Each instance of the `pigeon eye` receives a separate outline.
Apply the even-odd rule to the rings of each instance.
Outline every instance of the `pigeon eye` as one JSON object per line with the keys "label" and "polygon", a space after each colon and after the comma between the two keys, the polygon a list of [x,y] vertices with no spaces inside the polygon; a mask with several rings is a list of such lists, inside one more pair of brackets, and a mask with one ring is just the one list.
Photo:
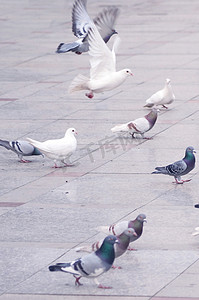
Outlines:
{"label": "pigeon eye", "polygon": [[71,131],[74,132],[74,130]]}

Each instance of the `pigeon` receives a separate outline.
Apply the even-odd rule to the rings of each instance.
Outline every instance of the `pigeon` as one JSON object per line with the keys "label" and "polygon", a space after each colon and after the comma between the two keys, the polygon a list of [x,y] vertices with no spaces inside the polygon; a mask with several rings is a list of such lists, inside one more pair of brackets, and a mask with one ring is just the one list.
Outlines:
{"label": "pigeon", "polygon": [[[120,243],[114,244],[115,255],[115,259],[116,258],[124,254],[129,246],[131,236],[132,237],[137,237],[137,234],[133,228],[126,228],[121,234],[116,236],[116,237],[119,242]],[[78,252],[90,252],[98,250],[101,246],[103,242],[103,240],[101,240],[91,244],[93,245],[79,247],[75,249]]]}
{"label": "pigeon", "polygon": [[181,180],[181,176],[188,174],[190,171],[194,169],[195,165],[195,158],[194,153],[196,152],[192,146],[188,146],[190,147],[187,147],[185,153],[185,157],[181,160],[175,162],[166,166],[160,167],[156,167],[155,170],[157,170],[151,173],[154,174],[163,174],[167,175],[174,176],[176,184],[183,184],[184,182],[188,182],[192,179],[185,180]]}
{"label": "pigeon", "polygon": [[117,238],[112,235],[108,235],[104,240],[100,248],[94,252],[87,255],[74,261],[67,263],[58,263],[55,265],[48,266],[50,271],[60,271],[72,274],[76,278],[75,285],[83,285],[79,281],[81,277],[94,278],[95,283],[98,285],[98,288],[110,288],[112,287],[107,287],[100,284],[99,283],[96,278],[97,277],[106,272],[110,269],[114,261],[115,257],[114,244],[118,242]]}
{"label": "pigeon", "polygon": [[0,146],[1,146],[16,153],[18,156],[20,160],[20,162],[25,163],[31,162],[28,160],[23,159],[23,156],[43,155],[39,150],[28,142],[27,141],[19,140],[13,141],[1,140],[0,138]]}
{"label": "pigeon", "polygon": [[95,23],[105,43],[107,43],[112,35],[117,33],[115,29],[113,28],[119,13],[119,9],[116,7],[112,7],[104,9],[92,22],[87,12],[86,6],[87,0],[76,0],[73,6],[72,13],[72,30],[74,34],[78,39],[74,42],[70,43],[61,43],[58,47],[56,53],[63,53],[71,51],[77,54],[82,54],[82,52],[87,52],[89,49],[88,38],[88,31],[91,26]]}
{"label": "pigeon", "polygon": [[58,168],[62,167],[57,165],[57,161],[59,161],[65,165],[63,166],[69,166],[71,165],[67,164],[67,160],[69,160],[69,158],[75,151],[77,147],[77,141],[75,137],[77,133],[76,129],[74,128],[69,128],[66,132],[64,137],[60,139],[48,140],[44,142],[41,142],[28,138],[27,139],[32,145],[36,147],[49,158],[53,160],[55,165],[56,166],[53,167]]}
{"label": "pigeon", "polygon": [[[143,226],[144,222],[148,222],[146,220],[146,215],[144,214],[139,214],[136,218],[136,219],[128,221],[122,221],[112,225],[108,226],[104,226],[98,227],[98,230],[102,231],[106,233],[108,232],[116,236],[118,236],[122,234],[125,230],[129,228],[133,228],[135,231],[137,235],[137,236],[134,235],[130,237],[130,243],[136,240],[141,237],[143,230]],[[135,250],[134,248],[130,248],[129,246],[128,250]]]}
{"label": "pigeon", "polygon": [[173,93],[171,86],[171,81],[170,79],[166,79],[165,85],[163,89],[158,91],[149,98],[146,101],[146,105],[143,106],[146,107],[151,107],[155,105],[155,106],[162,105],[162,107],[167,108],[165,109],[169,108],[165,105],[167,104],[171,104],[175,99],[175,95]]}
{"label": "pigeon", "polygon": [[114,41],[112,51],[108,48],[106,44],[103,40],[94,24],[93,27],[89,29],[88,36],[89,49],[90,63],[91,66],[90,71],[90,78],[84,76],[80,74],[76,76],[70,85],[68,91],[70,94],[79,91],[83,90],[87,90],[90,92],[85,94],[88,98],[94,98],[94,93],[100,93],[106,91],[112,90],[122,84],[129,75],[133,75],[130,69],[123,69],[119,71],[116,71],[116,61],[115,52],[117,47],[119,43],[119,36]]}
{"label": "pigeon", "polygon": [[195,230],[196,231],[191,234],[194,236],[199,235],[199,227],[196,227]]}
{"label": "pigeon", "polygon": [[132,138],[136,137],[133,135],[138,134],[139,134],[143,137],[141,138],[150,139],[150,138],[144,138],[144,133],[150,130],[154,126],[157,119],[157,109],[155,108],[153,108],[150,113],[141,118],[139,118],[124,124],[117,125],[110,130],[114,133],[117,132],[127,132],[132,135]]}

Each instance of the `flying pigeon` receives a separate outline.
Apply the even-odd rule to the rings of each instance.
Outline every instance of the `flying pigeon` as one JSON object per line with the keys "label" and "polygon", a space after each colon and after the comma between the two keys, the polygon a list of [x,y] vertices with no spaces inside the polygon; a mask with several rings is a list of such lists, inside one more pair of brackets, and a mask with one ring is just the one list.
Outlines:
{"label": "flying pigeon", "polygon": [[[153,108],[150,113],[141,118],[136,119],[127,123],[119,125],[117,125],[110,130],[114,133],[117,132],[127,132],[132,135],[132,138],[136,137],[133,135],[138,134],[140,134],[144,139],[144,133],[150,130],[154,126],[157,119],[157,109],[155,108]],[[149,139],[151,138],[147,138],[145,139]]]}
{"label": "flying pigeon", "polygon": [[56,53],[63,53],[71,51],[77,53],[75,54],[80,54],[89,50],[88,38],[88,30],[92,27],[93,23],[95,23],[105,43],[107,43],[111,36],[117,33],[114,28],[115,23],[119,13],[119,9],[115,7],[106,8],[92,21],[89,16],[87,12],[86,6],[87,0],[76,0],[73,6],[72,13],[72,30],[74,34],[78,39],[74,42],[65,44],[66,43],[61,43],[58,47]]}
{"label": "flying pigeon", "polygon": [[54,168],[58,168],[61,167],[57,165],[57,161],[59,161],[65,165],[65,166],[69,166],[69,164],[67,164],[67,160],[69,160],[69,158],[75,151],[77,147],[77,141],[75,137],[77,133],[76,129],[72,128],[69,128],[66,132],[64,137],[60,139],[48,140],[44,142],[41,142],[28,138],[27,139],[32,145],[36,147],[49,158],[53,160],[55,164]]}
{"label": "flying pigeon", "polygon": [[28,160],[23,159],[23,156],[43,155],[38,149],[29,143],[30,142],[20,140],[14,141],[0,140],[0,145],[8,150],[10,150],[17,154],[20,160],[20,162],[25,163],[31,162]]}
{"label": "flying pigeon", "polygon": [[118,36],[114,41],[112,52],[106,45],[99,33],[95,25],[93,27],[89,29],[88,36],[89,49],[90,61],[91,68],[90,69],[90,78],[84,76],[80,74],[73,80],[69,87],[69,93],[73,93],[77,91],[83,90],[87,90],[90,92],[85,94],[88,98],[94,98],[94,93],[100,93],[106,91],[111,90],[117,87],[122,84],[129,75],[133,75],[130,69],[124,69],[116,72],[116,62],[115,51],[118,45],[119,41]]}
{"label": "flying pigeon", "polygon": [[199,235],[199,227],[196,227],[195,230],[196,231],[191,234],[194,236]]}
{"label": "flying pigeon", "polygon": [[102,274],[110,269],[114,261],[115,257],[114,244],[118,242],[116,236],[108,235],[104,240],[100,248],[94,252],[87,255],[72,262],[66,263],[58,263],[55,265],[48,266],[50,271],[60,271],[72,274],[76,278],[75,285],[82,285],[79,281],[81,277],[94,278],[95,283],[98,285],[98,288],[110,288],[112,287],[107,287],[100,284],[99,283],[96,278]]}
{"label": "flying pigeon", "polygon": [[162,107],[167,108],[165,109],[169,108],[165,105],[167,104],[171,104],[175,99],[175,95],[173,93],[171,86],[170,79],[166,79],[165,85],[163,89],[158,91],[149,98],[146,101],[146,105],[143,106],[146,107],[151,107],[155,105],[155,106],[162,105]]}
{"label": "flying pigeon", "polygon": [[[138,236],[132,235],[130,238],[130,243],[136,240],[141,237],[143,230],[143,226],[144,222],[148,222],[146,220],[146,215],[144,214],[139,214],[136,218],[136,219],[128,221],[122,221],[112,225],[108,226],[104,226],[98,227],[98,231],[99,230],[106,233],[108,232],[116,236],[118,236],[122,234],[125,230],[129,228],[133,228],[135,231],[137,235]],[[134,248],[130,248],[129,246],[128,250],[135,250]]]}
{"label": "flying pigeon", "polygon": [[190,147],[187,147],[185,153],[185,157],[181,160],[175,162],[166,166],[161,167],[157,167],[154,169],[158,170],[151,173],[154,174],[163,174],[167,175],[174,176],[175,180],[177,184],[182,184],[191,180],[192,179],[185,180],[181,180],[181,176],[188,174],[190,171],[194,169],[195,165],[195,158],[194,153],[196,152],[192,146],[188,146]]}
{"label": "flying pigeon", "polygon": [[[119,242],[120,243],[114,244],[115,255],[115,259],[116,258],[124,254],[126,251],[128,247],[130,242],[130,238],[137,237],[137,234],[133,228],[126,228],[121,234],[116,236],[116,237]],[[101,240],[91,244],[93,245],[79,247],[77,248],[76,249],[77,252],[90,252],[98,250],[101,246],[103,242],[103,240]]]}

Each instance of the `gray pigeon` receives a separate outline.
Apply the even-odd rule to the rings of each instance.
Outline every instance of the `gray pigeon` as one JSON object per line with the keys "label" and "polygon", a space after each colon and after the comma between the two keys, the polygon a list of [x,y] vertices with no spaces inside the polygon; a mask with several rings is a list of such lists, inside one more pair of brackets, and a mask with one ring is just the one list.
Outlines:
{"label": "gray pigeon", "polygon": [[117,125],[110,130],[114,133],[117,132],[127,132],[132,135],[132,138],[136,137],[133,135],[138,134],[139,134],[143,137],[141,138],[150,139],[150,138],[144,138],[144,133],[152,129],[156,122],[157,118],[157,114],[158,110],[155,108],[153,108],[150,113],[149,113],[143,117],[139,118],[124,124],[118,125]]}
{"label": "gray pigeon", "polygon": [[[136,240],[141,237],[143,230],[143,225],[145,221],[146,223],[146,215],[144,214],[139,214],[136,218],[136,219],[128,221],[125,220],[109,226],[102,226],[98,227],[98,231],[99,230],[106,233],[108,232],[110,235],[110,233],[116,236],[118,236],[123,233],[126,229],[131,228],[133,228],[135,231],[137,235],[132,235],[130,238],[130,243]],[[129,246],[128,250],[135,250],[134,248],[130,248]]]}
{"label": "gray pigeon", "polygon": [[167,108],[165,109],[169,108],[165,105],[167,104],[171,104],[175,99],[175,95],[173,93],[171,85],[171,81],[170,79],[166,79],[165,85],[164,88],[155,93],[149,98],[146,101],[146,105],[145,103],[144,107],[151,107],[155,105],[155,106],[162,105],[162,107]]}
{"label": "gray pigeon", "polygon": [[[119,242],[114,245],[115,254],[115,258],[116,258],[124,254],[126,251],[129,245],[131,237],[132,238],[137,237],[137,234],[133,228],[126,228],[121,234],[116,236],[116,237]],[[98,250],[101,246],[103,242],[103,240],[100,240],[88,246],[84,246],[77,248],[76,249],[77,252],[90,252]]]}
{"label": "gray pigeon", "polygon": [[158,170],[151,173],[154,174],[163,174],[167,175],[174,176],[175,180],[177,184],[182,184],[191,180],[192,179],[185,180],[181,180],[181,176],[188,174],[190,171],[194,169],[195,165],[195,158],[194,153],[196,152],[192,146],[188,146],[190,147],[187,147],[185,153],[185,157],[181,160],[175,162],[166,166],[161,167],[157,167],[154,169]]}
{"label": "gray pigeon", "polygon": [[61,43],[58,47],[56,53],[63,53],[71,51],[77,53],[75,54],[80,54],[89,50],[88,37],[88,32],[94,23],[97,27],[104,41],[107,43],[111,36],[117,33],[113,28],[115,24],[116,19],[119,13],[119,9],[115,7],[106,8],[92,21],[89,16],[87,12],[86,6],[87,0],[76,0],[73,6],[72,13],[72,30],[74,34],[78,39],[74,42],[65,44],[66,43]]}
{"label": "gray pigeon", "polygon": [[0,146],[2,146],[8,150],[10,150],[17,154],[20,160],[20,162],[26,163],[31,161],[23,159],[23,156],[43,155],[38,149],[29,143],[30,142],[20,140],[16,141],[14,141],[0,140]]}
{"label": "gray pigeon", "polygon": [[115,257],[114,244],[119,242],[115,236],[109,235],[104,240],[101,246],[98,250],[87,255],[72,262],[66,263],[58,263],[55,265],[48,266],[50,271],[60,271],[72,274],[76,278],[75,285],[82,285],[79,281],[81,277],[94,278],[95,283],[98,285],[98,288],[110,288],[112,287],[107,287],[100,284],[99,283],[96,278],[102,274],[110,269],[114,261]]}

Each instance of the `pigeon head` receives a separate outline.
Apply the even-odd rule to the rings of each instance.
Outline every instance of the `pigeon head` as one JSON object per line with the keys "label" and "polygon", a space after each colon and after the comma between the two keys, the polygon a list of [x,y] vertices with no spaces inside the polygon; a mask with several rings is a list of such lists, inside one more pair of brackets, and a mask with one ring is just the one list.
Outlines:
{"label": "pigeon head", "polygon": [[134,76],[133,75],[133,74],[131,70],[129,69],[124,69],[124,72],[128,75]]}
{"label": "pigeon head", "polygon": [[125,230],[122,234],[124,234],[129,237],[136,236],[137,236],[137,234],[133,228],[129,228]]}
{"label": "pigeon head", "polygon": [[73,136],[77,135],[77,132],[75,128],[70,128],[68,129],[67,130],[65,136],[68,135],[75,135]]}
{"label": "pigeon head", "polygon": [[139,214],[136,219],[140,222],[143,223],[143,222],[147,222],[146,219],[146,215],[144,214]]}
{"label": "pigeon head", "polygon": [[192,146],[190,146],[186,148],[186,152],[190,153],[194,154],[192,153],[196,153],[196,152]]}

